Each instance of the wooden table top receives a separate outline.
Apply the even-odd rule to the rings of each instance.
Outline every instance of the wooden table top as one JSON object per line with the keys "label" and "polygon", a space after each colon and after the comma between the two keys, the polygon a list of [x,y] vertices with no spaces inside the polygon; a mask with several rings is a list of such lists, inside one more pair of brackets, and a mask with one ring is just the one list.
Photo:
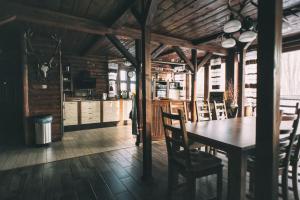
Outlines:
{"label": "wooden table top", "polygon": [[[194,139],[204,143],[221,149],[222,150],[227,151],[230,149],[237,149],[245,151],[250,150],[255,148],[256,140],[256,117],[244,117],[242,118],[238,118],[222,120],[215,120],[202,122],[190,123],[191,122],[186,123],[186,129],[190,137]],[[284,130],[286,126],[290,126],[289,125],[282,123],[280,127],[281,130]],[[300,134],[300,130],[299,128],[297,134]]]}
{"label": "wooden table top", "polygon": [[215,120],[203,122],[191,123],[186,123],[186,129],[188,133],[191,138],[198,139],[208,144],[212,144],[216,147],[226,151],[230,149],[234,149],[247,150],[255,148],[256,132],[256,117],[245,117],[243,118],[238,118],[222,120]]}

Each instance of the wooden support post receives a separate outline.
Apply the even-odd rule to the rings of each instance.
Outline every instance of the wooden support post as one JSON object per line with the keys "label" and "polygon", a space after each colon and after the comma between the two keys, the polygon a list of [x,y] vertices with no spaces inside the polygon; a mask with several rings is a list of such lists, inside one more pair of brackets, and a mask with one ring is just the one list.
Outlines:
{"label": "wooden support post", "polygon": [[197,57],[197,51],[196,49],[192,49],[191,51],[192,59],[192,63],[195,68],[194,70],[195,70],[192,75],[192,79],[191,84],[192,82],[191,99],[191,121],[194,122],[195,122],[197,118],[196,113],[196,109],[197,91],[197,74],[198,70]]}
{"label": "wooden support post", "polygon": [[152,124],[152,106],[151,91],[152,85],[151,87],[152,82],[151,65],[151,36],[149,27],[145,26],[146,27],[142,27],[142,64],[143,68],[142,79],[142,89],[143,97],[142,95],[143,102],[142,100],[143,108],[143,179],[148,180],[152,179],[152,132],[151,128]]}
{"label": "wooden support post", "polygon": [[21,36],[21,47],[22,61],[21,65],[22,69],[22,86],[23,92],[22,90],[23,102],[23,125],[25,144],[27,145],[31,145],[34,140],[33,135],[30,134],[29,127],[29,118],[30,114],[29,109],[29,93],[28,66],[28,60],[26,52],[27,50],[27,44],[26,37],[27,37],[25,32],[23,32]]}
{"label": "wooden support post", "polygon": [[258,65],[257,70],[258,74],[257,87],[257,107],[256,130],[256,149],[255,182],[255,200],[278,200],[278,162],[279,140],[279,126],[280,122],[279,111],[280,89],[280,71],[282,47],[282,35],[281,31],[282,25],[282,0],[275,0],[271,1],[260,1],[258,5]]}
{"label": "wooden support post", "polygon": [[137,114],[138,131],[139,135],[137,137],[136,145],[138,146],[140,142],[141,133],[142,123],[142,111],[141,100],[142,94],[141,96],[142,91],[141,76],[141,40],[137,40],[139,39],[135,40],[135,48],[136,58],[138,65],[136,68],[136,96]]}
{"label": "wooden support post", "polygon": [[238,48],[240,49],[239,52],[240,53],[238,67],[238,104],[239,108],[238,117],[244,117],[244,113],[245,99],[245,78],[244,71],[245,63],[246,49],[242,48]]}

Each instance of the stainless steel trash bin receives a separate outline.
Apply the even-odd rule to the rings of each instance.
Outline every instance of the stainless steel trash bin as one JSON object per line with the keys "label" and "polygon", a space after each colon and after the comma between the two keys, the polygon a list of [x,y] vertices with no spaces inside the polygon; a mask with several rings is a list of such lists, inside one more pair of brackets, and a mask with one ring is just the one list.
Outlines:
{"label": "stainless steel trash bin", "polygon": [[35,138],[36,144],[40,145],[44,144],[48,144],[51,143],[51,124],[53,120],[53,117],[50,115],[42,115],[44,116],[39,116],[35,117]]}

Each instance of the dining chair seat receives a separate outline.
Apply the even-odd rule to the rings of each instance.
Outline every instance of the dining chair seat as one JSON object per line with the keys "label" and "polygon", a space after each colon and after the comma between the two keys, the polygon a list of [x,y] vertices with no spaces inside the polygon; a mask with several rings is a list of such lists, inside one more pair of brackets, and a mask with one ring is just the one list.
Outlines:
{"label": "dining chair seat", "polygon": [[189,168],[186,164],[185,159],[185,152],[183,151],[178,152],[174,158],[174,161],[178,163],[177,164],[182,166],[182,167],[194,172],[201,171],[209,169],[216,167],[220,167],[221,163],[222,165],[222,160],[208,153],[201,151],[200,151],[197,149],[192,149],[194,150],[190,150],[190,153],[191,165]]}

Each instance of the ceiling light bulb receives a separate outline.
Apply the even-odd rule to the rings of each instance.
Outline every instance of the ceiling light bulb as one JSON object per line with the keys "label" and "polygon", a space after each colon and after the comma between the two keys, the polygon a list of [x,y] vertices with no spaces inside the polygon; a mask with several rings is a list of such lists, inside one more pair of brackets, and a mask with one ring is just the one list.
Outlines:
{"label": "ceiling light bulb", "polygon": [[236,45],[236,41],[232,38],[227,39],[223,40],[221,45],[222,45],[223,48],[231,48],[235,46]]}
{"label": "ceiling light bulb", "polygon": [[239,37],[239,41],[245,43],[251,42],[256,39],[257,35],[257,33],[252,31],[246,31],[242,33]]}
{"label": "ceiling light bulb", "polygon": [[227,33],[231,33],[236,32],[240,30],[242,26],[240,21],[238,20],[231,20],[227,22],[224,26],[224,32]]}

